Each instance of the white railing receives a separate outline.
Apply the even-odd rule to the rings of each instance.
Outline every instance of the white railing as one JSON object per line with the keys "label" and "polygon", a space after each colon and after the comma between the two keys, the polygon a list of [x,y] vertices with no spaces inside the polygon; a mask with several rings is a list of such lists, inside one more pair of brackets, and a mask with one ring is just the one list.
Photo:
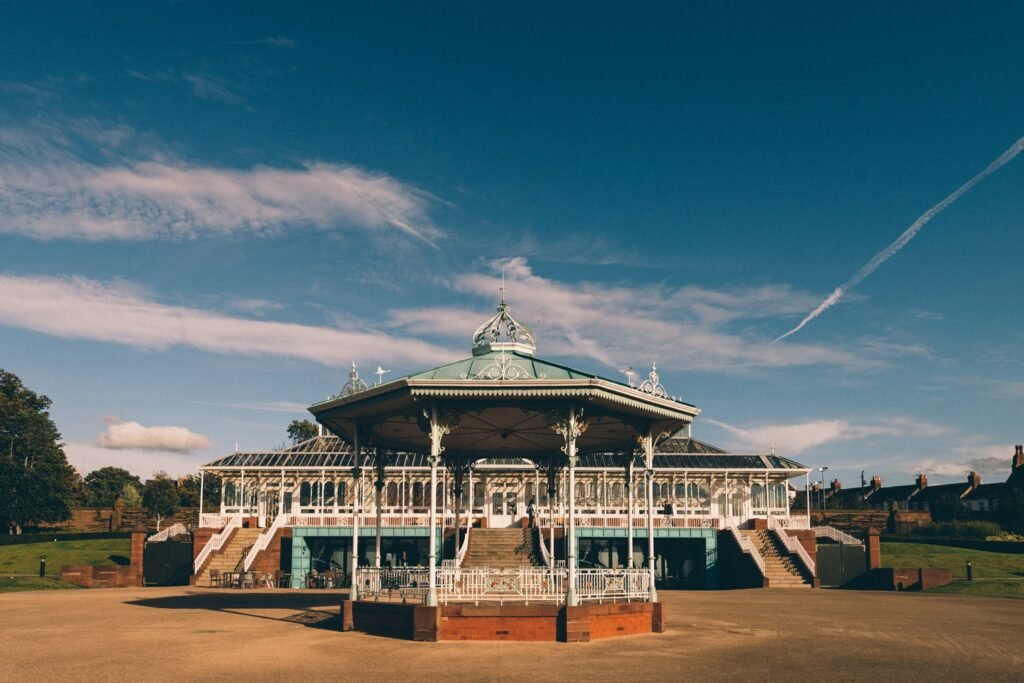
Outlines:
{"label": "white railing", "polygon": [[805,530],[811,528],[809,517],[805,516],[787,517],[768,517],[768,529],[784,529]]}
{"label": "white railing", "polygon": [[[438,567],[437,572],[437,592],[439,602],[499,602],[542,602],[565,603],[568,573],[565,568],[526,567],[509,569]],[[582,601],[645,600],[649,599],[651,574],[648,569],[579,569],[576,575],[576,595]],[[404,601],[413,598],[425,600],[429,578],[427,568],[380,568],[367,567],[357,569],[356,578],[362,598],[400,598]]]}
{"label": "white railing", "polygon": [[797,537],[791,536],[781,529],[776,528],[771,531],[789,553],[798,557],[804,566],[809,572],[812,577],[816,577],[816,564],[814,559],[812,559]]}
{"label": "white railing", "polygon": [[830,526],[813,526],[816,537],[823,537],[828,538],[839,543],[855,545],[863,545],[863,541],[845,532]]}
{"label": "white railing", "polygon": [[763,577],[766,571],[764,561],[757,548],[750,539],[740,532],[736,526],[731,526],[729,529],[742,552],[749,555],[753,560],[758,568]]}
{"label": "white railing", "polygon": [[232,514],[210,513],[203,513],[199,519],[199,528],[205,528],[220,529],[224,527],[232,518],[238,516]]}
{"label": "white railing", "polygon": [[195,559],[194,564],[194,572],[197,573],[212,553],[220,550],[230,537],[234,530],[241,527],[242,520],[241,516],[233,516],[228,520],[219,533],[210,538],[206,545]]}
{"label": "white railing", "polygon": [[546,567],[553,568],[552,558],[546,543],[542,529],[538,526],[535,530],[538,535],[538,537],[542,558]]}
{"label": "white railing", "polygon": [[148,542],[159,542],[166,541],[175,536],[187,534],[187,529],[183,523],[176,523],[154,534],[147,539]]}
{"label": "white railing", "polygon": [[576,575],[576,595],[579,600],[594,600],[601,602],[608,600],[627,599],[634,599],[645,600],[650,596],[651,570],[634,568],[635,569],[578,569]]}
{"label": "white railing", "polygon": [[470,531],[472,527],[472,524],[467,524],[463,540],[458,550],[456,565],[460,567],[468,551]]}
{"label": "white railing", "polygon": [[283,527],[288,518],[288,515],[282,514],[278,514],[275,518],[273,523],[261,533],[244,558],[243,570],[248,571],[259,554],[267,548],[277,531]]}

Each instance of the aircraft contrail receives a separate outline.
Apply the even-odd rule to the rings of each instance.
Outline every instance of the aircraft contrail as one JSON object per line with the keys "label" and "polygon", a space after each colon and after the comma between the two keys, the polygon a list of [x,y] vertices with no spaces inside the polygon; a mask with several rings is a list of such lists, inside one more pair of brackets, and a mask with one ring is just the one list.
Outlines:
{"label": "aircraft contrail", "polygon": [[820,304],[812,311],[795,327],[771,342],[773,344],[797,332],[836,303],[849,291],[861,282],[901,249],[932,219],[976,185],[1014,159],[1024,148],[1024,138],[1021,138],[982,171],[973,177],[944,199],[929,209],[912,223],[895,241],[879,252],[847,281],[838,287]]}

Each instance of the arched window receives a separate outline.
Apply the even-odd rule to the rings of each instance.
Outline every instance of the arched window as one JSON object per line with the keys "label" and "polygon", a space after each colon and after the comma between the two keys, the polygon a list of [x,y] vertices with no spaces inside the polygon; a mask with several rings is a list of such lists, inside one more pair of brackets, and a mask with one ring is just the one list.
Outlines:
{"label": "arched window", "polygon": [[622,502],[623,494],[623,487],[621,483],[617,482],[612,484],[612,503],[617,504]]}
{"label": "arched window", "polygon": [[597,486],[596,482],[590,482],[588,485],[588,498],[592,500],[597,500]]}
{"label": "arched window", "polygon": [[333,506],[335,503],[335,487],[334,482],[329,481],[324,484],[324,506]]}
{"label": "arched window", "polygon": [[780,509],[784,509],[788,507],[788,494],[785,483],[777,483],[771,486],[772,497],[771,504],[773,508]]}
{"label": "arched window", "polygon": [[310,486],[309,482],[303,482],[300,486],[300,507],[308,507],[310,504]]}
{"label": "arched window", "polygon": [[766,506],[764,486],[758,483],[754,483],[751,487],[752,504],[755,509],[764,509]]}
{"label": "arched window", "polygon": [[224,503],[226,507],[233,507],[237,504],[236,495],[236,487],[234,482],[229,481],[224,486]]}
{"label": "arched window", "polygon": [[525,487],[525,496],[528,503],[531,499],[536,500],[534,488],[534,483],[527,483]]}
{"label": "arched window", "polygon": [[484,508],[485,504],[485,488],[483,479],[474,481],[473,494],[473,508],[480,509]]}
{"label": "arched window", "polygon": [[636,483],[636,489],[635,494],[638,500],[645,500],[645,487],[643,482]]}
{"label": "arched window", "polygon": [[337,497],[337,505],[341,507],[346,505],[347,491],[347,486],[346,482],[339,482],[336,489]]}
{"label": "arched window", "polygon": [[677,483],[675,486],[675,498],[680,501],[684,500],[686,496],[685,485],[682,483]]}
{"label": "arched window", "polygon": [[321,489],[319,482],[313,482],[311,489],[311,502],[313,506],[319,506],[322,504]]}
{"label": "arched window", "polygon": [[391,482],[387,484],[386,493],[386,505],[390,507],[397,507],[399,504],[399,490],[397,482]]}
{"label": "arched window", "polygon": [[670,497],[670,484],[666,482],[661,484],[660,491],[660,496],[662,500],[668,500]]}
{"label": "arched window", "polygon": [[585,494],[585,485],[581,482],[577,482],[575,485],[575,497],[577,503],[581,502]]}
{"label": "arched window", "polygon": [[420,481],[413,484],[412,491],[412,503],[414,507],[423,507],[424,504],[423,499],[423,485]]}

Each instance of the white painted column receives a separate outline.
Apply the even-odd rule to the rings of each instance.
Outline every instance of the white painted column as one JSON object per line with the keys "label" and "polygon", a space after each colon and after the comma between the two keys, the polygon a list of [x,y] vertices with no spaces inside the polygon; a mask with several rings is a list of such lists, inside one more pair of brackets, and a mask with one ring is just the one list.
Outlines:
{"label": "white painted column", "polygon": [[241,470],[240,489],[240,502],[239,509],[244,519],[246,501],[245,494],[245,470]]}
{"label": "white painted column", "polygon": [[385,483],[382,448],[378,446],[375,451],[375,466],[377,475],[375,480],[376,510],[375,537],[375,568],[381,568],[382,532],[382,512],[383,494]]}
{"label": "white painted column", "polygon": [[430,444],[431,450],[429,459],[430,467],[430,491],[428,561],[428,583],[427,606],[438,606],[437,593],[436,540],[436,495],[437,469],[441,456],[441,430],[438,420],[436,405],[432,405],[430,409]]}
{"label": "white painted column", "polygon": [[575,469],[577,462],[576,440],[586,427],[585,423],[581,420],[575,406],[570,405],[566,422],[558,428],[565,440],[565,451],[568,463],[568,509],[567,552],[568,587],[566,600],[569,607],[578,605],[576,593],[576,578],[577,574],[576,559],[575,514]]}
{"label": "white painted column", "polygon": [[358,425],[353,431],[353,463],[352,520],[351,584],[349,599],[358,600],[358,584],[356,577],[358,568],[359,532],[359,488],[361,473],[361,447],[359,430]]}
{"label": "white painted column", "polygon": [[199,523],[197,527],[201,526],[202,521],[203,509],[204,480],[204,475],[205,473],[203,469],[200,469],[200,489],[199,512]]}
{"label": "white painted column", "polygon": [[626,485],[628,492],[627,531],[627,562],[626,566],[631,569],[634,567],[633,544],[634,531],[633,533],[635,496],[634,471],[634,458],[632,453],[630,453],[626,468]]}
{"label": "white painted column", "polygon": [[653,431],[644,436],[643,443],[645,454],[645,468],[647,511],[648,541],[648,564],[650,575],[650,602],[657,602],[657,595],[655,585],[655,573],[654,520],[654,496],[653,491],[654,479],[653,458],[654,440]]}

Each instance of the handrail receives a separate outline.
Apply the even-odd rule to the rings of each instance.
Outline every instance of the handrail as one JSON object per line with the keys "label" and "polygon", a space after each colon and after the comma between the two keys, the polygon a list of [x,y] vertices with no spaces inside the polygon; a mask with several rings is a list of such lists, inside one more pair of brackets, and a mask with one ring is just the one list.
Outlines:
{"label": "handrail", "polygon": [[544,541],[543,532],[539,525],[535,530],[538,535],[538,539],[541,550],[541,555],[545,564],[549,569],[553,569],[553,563],[547,547]]}
{"label": "handrail", "polygon": [[272,525],[263,531],[244,557],[243,570],[248,571],[258,555],[267,548],[276,533],[288,520],[289,515],[282,513],[276,516]]}
{"label": "handrail", "polygon": [[155,534],[147,538],[147,542],[161,542],[169,540],[173,536],[183,535],[187,533],[187,529],[183,523],[176,523]]}
{"label": "handrail", "polygon": [[759,552],[750,539],[741,533],[736,525],[731,525],[729,529],[737,543],[741,551],[750,555],[763,577],[766,572],[765,563]]}
{"label": "handrail", "polygon": [[801,561],[812,577],[816,577],[816,563],[809,555],[806,550],[796,537],[786,534],[782,529],[773,529],[772,532],[790,554],[795,554]]}
{"label": "handrail", "polygon": [[471,519],[467,520],[467,524],[464,538],[457,554],[457,559],[456,566],[461,567],[463,561],[468,551],[470,531],[472,527]]}
{"label": "handrail", "polygon": [[839,543],[855,545],[863,545],[863,541],[846,532],[831,526],[816,526],[812,528],[817,537],[826,537]]}
{"label": "handrail", "polygon": [[229,538],[234,530],[240,528],[242,523],[242,519],[241,515],[231,517],[221,531],[210,538],[206,545],[194,560],[194,572],[198,572],[213,552],[220,550]]}

